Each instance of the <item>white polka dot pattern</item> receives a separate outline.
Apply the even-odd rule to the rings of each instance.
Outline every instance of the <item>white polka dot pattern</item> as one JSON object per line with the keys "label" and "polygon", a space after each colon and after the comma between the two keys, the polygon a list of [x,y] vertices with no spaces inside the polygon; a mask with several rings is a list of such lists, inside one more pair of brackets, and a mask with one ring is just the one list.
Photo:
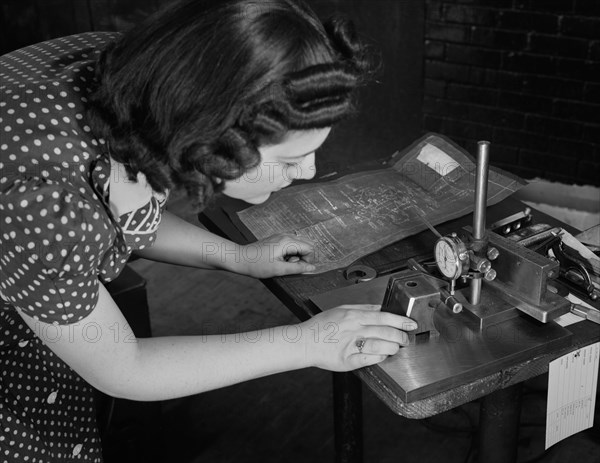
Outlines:
{"label": "white polka dot pattern", "polygon": [[94,136],[86,120],[85,107],[94,77],[94,62],[101,48],[117,36],[109,33],[85,33],[33,45],[0,57],[0,248],[0,428],[0,462],[103,461],[95,418],[94,395],[90,386],[48,349],[22,321],[16,309],[48,324],[70,324],[81,320],[94,309],[97,298],[99,281],[111,281],[121,272],[133,249],[152,244],[153,234],[125,235],[118,218],[112,217],[108,203],[110,168],[105,142]]}
{"label": "white polka dot pattern", "polygon": [[[9,188],[3,191],[0,209],[10,211],[10,215],[4,215],[0,240],[3,251],[0,261],[0,271],[2,275],[0,290],[3,299],[35,319],[48,323],[72,323],[82,320],[95,306],[98,294],[98,282],[97,270],[116,232],[110,232],[107,225],[102,222],[98,208],[103,209],[101,204],[95,207],[77,193],[71,193],[60,184],[48,179],[31,178],[27,181],[17,177],[11,184]],[[93,235],[101,230],[109,239],[96,242]]]}
{"label": "white polka dot pattern", "polygon": [[[95,418],[94,392],[90,386],[49,350],[23,322],[14,310],[9,310],[0,303],[0,463],[32,462],[85,461],[98,463],[102,461],[100,441]],[[73,451],[79,445],[79,459],[73,460]]]}

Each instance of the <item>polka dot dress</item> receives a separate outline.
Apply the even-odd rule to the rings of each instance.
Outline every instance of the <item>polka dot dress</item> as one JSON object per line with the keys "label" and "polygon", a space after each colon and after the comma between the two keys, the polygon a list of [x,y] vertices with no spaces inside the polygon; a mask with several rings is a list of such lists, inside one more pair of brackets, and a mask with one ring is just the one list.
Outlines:
{"label": "polka dot dress", "polygon": [[[109,205],[111,166],[105,141],[95,137],[86,121],[85,107],[94,77],[94,62],[102,48],[118,36],[107,33],[84,33],[37,44],[0,57],[0,237],[0,462],[42,462],[103,461],[96,423],[92,388],[46,347],[22,321],[19,311],[47,324],[71,324],[82,320],[94,309],[98,296],[99,282],[109,282],[120,273],[133,250],[152,245],[166,198],[155,196],[143,207],[119,217],[113,217]],[[43,333],[47,339],[53,333]]]}

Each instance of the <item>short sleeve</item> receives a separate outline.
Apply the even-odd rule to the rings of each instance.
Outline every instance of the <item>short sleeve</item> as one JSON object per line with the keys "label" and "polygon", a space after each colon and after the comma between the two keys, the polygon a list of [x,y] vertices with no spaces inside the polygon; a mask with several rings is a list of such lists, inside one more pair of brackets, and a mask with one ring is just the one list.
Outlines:
{"label": "short sleeve", "polygon": [[66,324],[74,323],[86,317],[97,304],[99,284],[97,268],[100,260],[108,245],[103,238],[106,227],[95,204],[91,203],[76,192],[71,192],[60,184],[45,178],[15,179],[11,185],[2,189],[0,204],[1,223],[0,242],[1,252],[0,267],[0,294],[5,301],[33,318],[47,323]]}

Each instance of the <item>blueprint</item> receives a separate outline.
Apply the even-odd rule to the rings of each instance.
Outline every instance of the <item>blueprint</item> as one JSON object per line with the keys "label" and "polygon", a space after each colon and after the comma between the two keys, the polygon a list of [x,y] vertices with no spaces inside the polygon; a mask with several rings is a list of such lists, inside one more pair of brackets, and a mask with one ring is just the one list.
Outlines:
{"label": "blueprint", "polygon": [[[263,239],[277,233],[289,233],[308,238],[315,243],[317,273],[348,266],[358,258],[428,228],[421,216],[434,225],[465,215],[473,211],[476,166],[471,156],[444,136],[429,133],[401,153],[396,153],[385,168],[351,174],[332,181],[289,187],[276,193],[264,204],[253,206],[238,213],[239,218],[252,235],[247,238]],[[508,197],[525,183],[513,175],[490,166],[488,188],[488,206]]]}

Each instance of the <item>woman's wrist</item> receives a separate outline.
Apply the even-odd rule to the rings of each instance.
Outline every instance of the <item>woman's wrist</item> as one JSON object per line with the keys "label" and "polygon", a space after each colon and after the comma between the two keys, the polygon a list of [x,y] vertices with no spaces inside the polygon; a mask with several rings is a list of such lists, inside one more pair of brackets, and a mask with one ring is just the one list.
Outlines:
{"label": "woman's wrist", "polygon": [[220,270],[229,271],[235,273],[242,274],[246,272],[248,268],[248,263],[244,260],[243,246],[220,237],[214,241],[202,240],[198,250],[199,252],[195,266],[199,268],[210,268]]}
{"label": "woman's wrist", "polygon": [[233,273],[250,276],[251,274],[252,265],[257,263],[253,261],[246,255],[245,251],[246,247],[242,245],[229,241],[224,243],[223,243],[219,260],[221,265],[220,269],[228,271]]}
{"label": "woman's wrist", "polygon": [[302,334],[301,342],[304,353],[304,359],[305,367],[319,367],[318,356],[318,346],[320,342],[323,342],[323,338],[322,333],[319,332],[319,326],[311,319],[309,319],[296,325]]}
{"label": "woman's wrist", "polygon": [[315,366],[314,357],[315,348],[312,342],[312,336],[310,331],[304,323],[286,325],[280,327],[280,335],[285,344],[282,349],[286,356],[290,356],[285,360],[289,370],[296,370]]}

